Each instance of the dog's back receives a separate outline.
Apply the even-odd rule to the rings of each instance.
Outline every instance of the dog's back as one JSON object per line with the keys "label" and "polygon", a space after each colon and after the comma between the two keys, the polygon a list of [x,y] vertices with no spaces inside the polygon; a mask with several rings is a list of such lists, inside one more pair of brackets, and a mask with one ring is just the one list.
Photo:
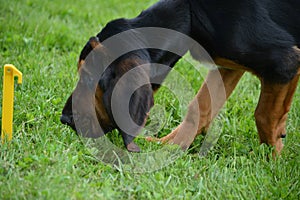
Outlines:
{"label": "dog's back", "polygon": [[262,1],[262,3],[265,2],[267,10],[269,11],[269,14],[272,20],[280,26],[285,30],[291,35],[292,35],[296,42],[297,46],[300,46],[300,27],[299,29],[300,23],[300,1],[296,0],[284,0],[286,1],[276,0],[271,1],[269,0],[264,0],[266,1]]}
{"label": "dog's back", "polygon": [[[196,1],[190,0],[191,7],[191,11],[194,17],[192,19],[192,37],[205,47],[212,57],[221,57],[233,60],[247,67],[260,77],[264,77],[272,82],[283,83],[292,79],[297,71],[296,55],[292,48],[294,46],[299,46],[300,36],[300,29],[296,26],[300,24],[300,2],[294,0],[286,1],[256,0],[228,1],[208,0]],[[290,58],[291,63],[285,59]]]}

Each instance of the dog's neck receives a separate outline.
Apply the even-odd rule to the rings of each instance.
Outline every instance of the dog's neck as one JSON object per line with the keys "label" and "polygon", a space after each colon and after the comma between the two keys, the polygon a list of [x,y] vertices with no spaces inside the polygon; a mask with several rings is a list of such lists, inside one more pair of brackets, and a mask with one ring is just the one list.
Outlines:
{"label": "dog's neck", "polygon": [[[160,28],[169,29],[189,36],[191,31],[191,24],[190,7],[188,1],[182,0],[172,0],[172,4],[169,0],[164,1],[160,1],[141,13],[138,17],[129,20],[131,26],[135,28],[152,27],[156,27]],[[149,53],[151,58],[151,62],[160,63],[168,66],[172,68],[181,56],[159,49],[149,49]],[[176,44],[179,48],[181,42],[180,38],[168,38],[163,41],[161,45],[167,48],[168,45],[172,45]],[[158,30],[157,34],[160,34]],[[183,54],[187,52],[185,51]]]}
{"label": "dog's neck", "polygon": [[160,1],[147,9],[140,14],[140,15],[135,18],[129,20],[132,26],[136,28],[139,27],[159,27],[163,28],[170,29],[180,32],[187,35],[190,35],[191,19],[190,6],[189,1],[185,0],[167,0],[163,1]]}

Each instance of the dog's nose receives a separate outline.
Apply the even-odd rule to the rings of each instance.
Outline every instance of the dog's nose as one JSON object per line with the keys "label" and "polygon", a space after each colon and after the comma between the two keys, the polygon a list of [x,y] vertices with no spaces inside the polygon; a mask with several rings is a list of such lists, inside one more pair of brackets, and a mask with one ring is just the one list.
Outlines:
{"label": "dog's nose", "polygon": [[73,129],[75,131],[77,131],[75,125],[74,120],[72,115],[68,115],[62,114],[60,118],[61,123],[67,125]]}
{"label": "dog's nose", "polygon": [[61,115],[60,120],[62,124],[71,125],[73,121],[71,116],[63,115]]}
{"label": "dog's nose", "polygon": [[282,133],[281,136],[281,138],[286,138],[286,134],[284,133]]}

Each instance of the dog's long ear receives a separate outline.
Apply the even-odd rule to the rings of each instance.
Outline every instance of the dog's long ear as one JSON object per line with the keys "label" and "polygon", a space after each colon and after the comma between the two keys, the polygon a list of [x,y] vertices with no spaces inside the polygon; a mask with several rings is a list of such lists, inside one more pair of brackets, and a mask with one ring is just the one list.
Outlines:
{"label": "dog's long ear", "polygon": [[149,84],[145,85],[136,90],[131,97],[129,107],[130,114],[133,120],[136,124],[140,126],[144,126],[150,110],[154,103],[153,95],[153,91],[151,85],[152,84]]}
{"label": "dog's long ear", "polygon": [[154,103],[153,96],[153,91],[150,83],[141,87],[134,92],[130,99],[129,108],[129,112],[130,116],[136,125],[133,127],[127,127],[129,128],[125,133],[120,126],[119,132],[120,131],[121,132],[125,146],[129,151],[138,152],[140,151],[139,147],[136,144],[132,143],[134,138],[140,133],[142,127],[144,127],[149,114],[149,112]]}
{"label": "dog's long ear", "polygon": [[[126,59],[124,57],[122,60],[107,68],[103,74],[99,82],[100,88],[104,91],[103,100],[107,112],[112,120],[114,117],[111,110],[112,106],[121,106],[119,105],[128,106],[119,103],[129,101],[129,107],[130,115],[133,121],[139,126],[143,126],[146,120],[151,107],[153,106],[153,92],[150,80],[148,69],[142,67],[136,68],[148,61],[141,60],[137,57],[132,55],[132,56]],[[129,134],[137,134],[139,130],[132,130]],[[114,90],[114,97],[111,96]],[[128,108],[123,109],[128,111]]]}

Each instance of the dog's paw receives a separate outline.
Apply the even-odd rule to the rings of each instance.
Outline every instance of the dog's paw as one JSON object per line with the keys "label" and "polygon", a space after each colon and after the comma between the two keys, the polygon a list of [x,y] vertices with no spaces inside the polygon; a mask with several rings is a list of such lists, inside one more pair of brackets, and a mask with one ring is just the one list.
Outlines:
{"label": "dog's paw", "polygon": [[138,145],[133,142],[129,143],[126,147],[129,152],[139,153],[141,151]]}

